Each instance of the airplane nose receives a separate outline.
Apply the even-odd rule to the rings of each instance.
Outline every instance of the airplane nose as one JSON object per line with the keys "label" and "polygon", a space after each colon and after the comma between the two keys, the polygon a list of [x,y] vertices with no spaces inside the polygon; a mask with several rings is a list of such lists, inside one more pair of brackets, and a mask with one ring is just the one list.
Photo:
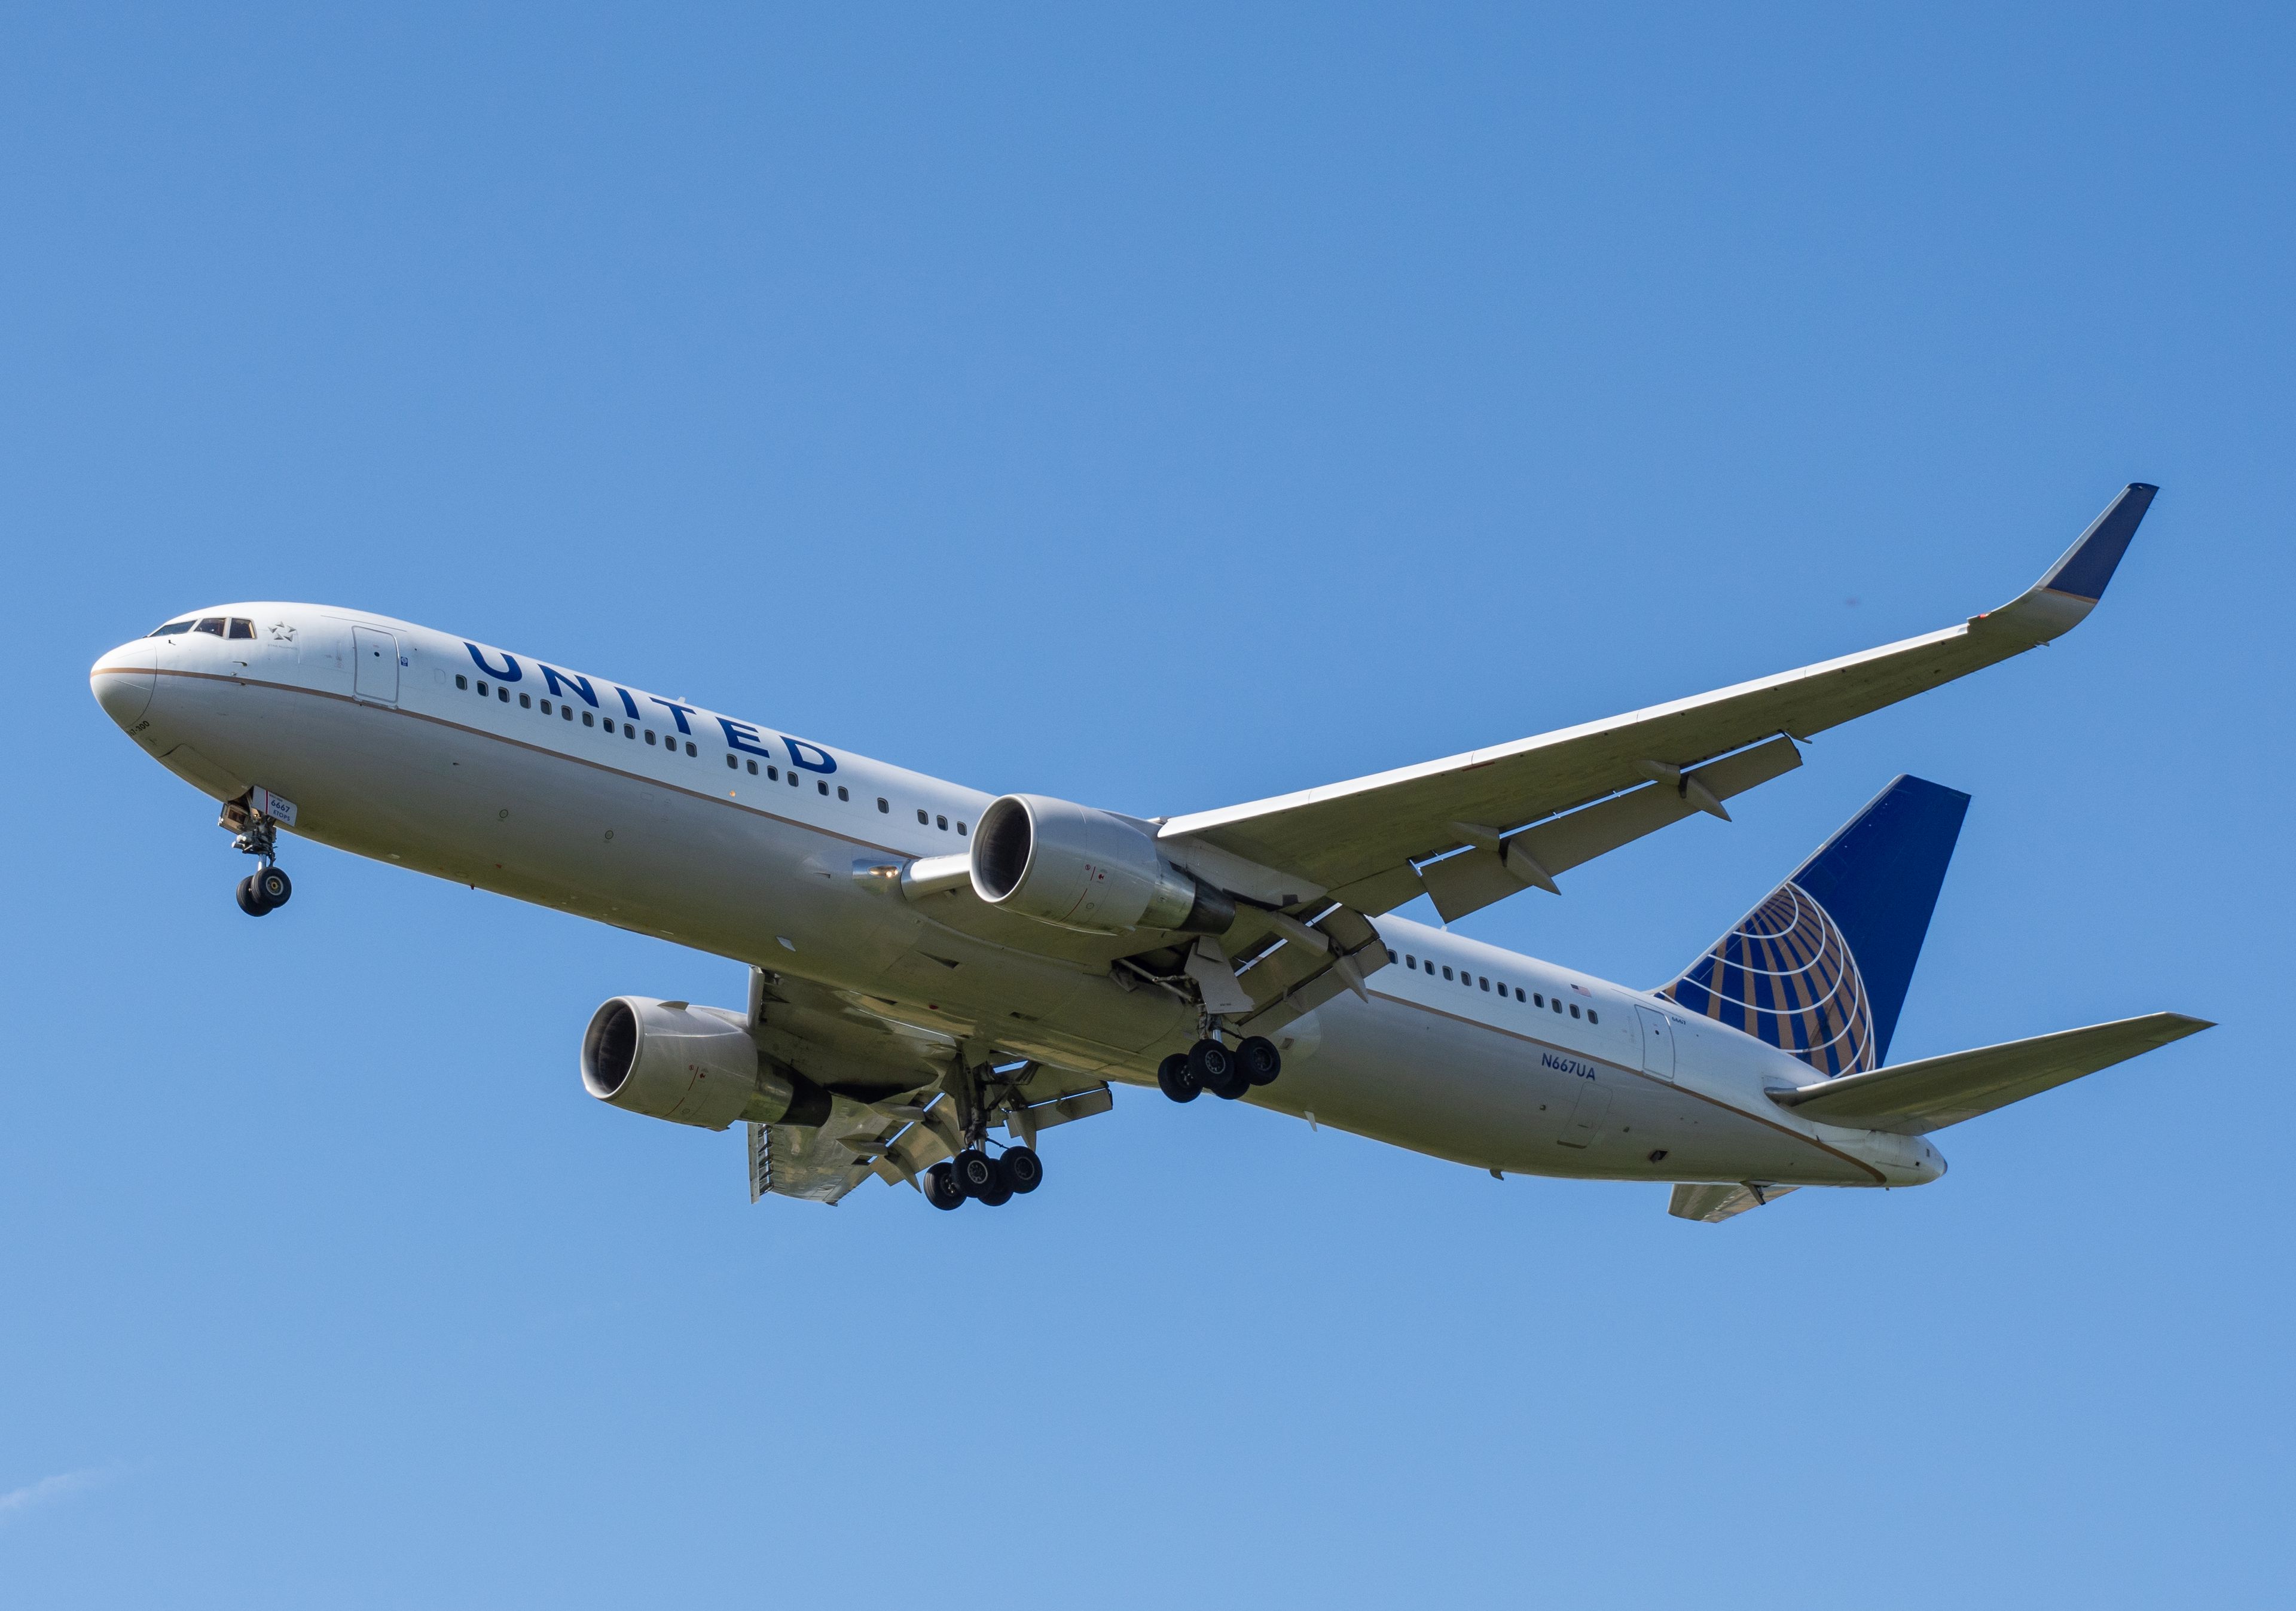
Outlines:
{"label": "airplane nose", "polygon": [[123,729],[132,729],[144,717],[152,699],[156,679],[157,645],[149,640],[136,640],[111,651],[98,660],[91,670],[91,684],[95,698],[106,713]]}

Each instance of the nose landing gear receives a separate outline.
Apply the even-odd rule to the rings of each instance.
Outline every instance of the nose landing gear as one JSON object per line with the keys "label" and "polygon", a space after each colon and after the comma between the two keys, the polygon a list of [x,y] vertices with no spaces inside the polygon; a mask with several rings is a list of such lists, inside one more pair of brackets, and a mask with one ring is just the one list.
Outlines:
{"label": "nose landing gear", "polygon": [[217,825],[234,833],[234,849],[260,858],[259,870],[239,881],[235,897],[242,910],[252,916],[261,916],[287,903],[293,891],[289,875],[276,865],[276,834],[280,818],[251,808],[246,796],[226,806]]}

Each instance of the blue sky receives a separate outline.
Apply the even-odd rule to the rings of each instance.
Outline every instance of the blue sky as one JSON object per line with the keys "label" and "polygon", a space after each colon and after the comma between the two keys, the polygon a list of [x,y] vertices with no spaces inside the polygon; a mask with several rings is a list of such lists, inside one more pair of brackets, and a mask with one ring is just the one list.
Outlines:
{"label": "blue sky", "polygon": [[[2292,42],[2281,9],[1762,8],[1757,11],[1006,10],[23,10],[0,26],[0,506],[16,626],[1,641],[15,758],[0,1163],[0,1580],[40,1606],[600,1606],[880,1599],[982,1586],[1017,1607],[1541,1599],[1576,1606],[2267,1603],[2285,1591],[2289,921]],[[746,1200],[738,1142],[613,1113],[580,1094],[573,1059],[588,1011],[619,991],[739,1001],[737,966],[301,845],[291,910],[249,924],[212,806],[141,758],[87,697],[89,661],[180,609],[250,596],[350,603],[555,657],[947,777],[1152,814],[1213,807],[1593,718],[1954,622],[2021,590],[2128,480],[2165,489],[2101,612],[2071,639],[1822,739],[1725,825],[1701,818],[1469,920],[1467,932],[1639,984],[1668,977],[1898,770],[1975,796],[1893,1050],[1906,1058],[2163,1007],[2223,1020],[2209,1035],[1944,1136],[1953,1174],[1921,1192],[1808,1194],[1718,1228],[1669,1220],[1661,1188],[1490,1178],[1262,1114],[1124,1092],[1114,1116],[1048,1137],[1046,1188],[1011,1209],[944,1216],[876,1187],[836,1210]]]}

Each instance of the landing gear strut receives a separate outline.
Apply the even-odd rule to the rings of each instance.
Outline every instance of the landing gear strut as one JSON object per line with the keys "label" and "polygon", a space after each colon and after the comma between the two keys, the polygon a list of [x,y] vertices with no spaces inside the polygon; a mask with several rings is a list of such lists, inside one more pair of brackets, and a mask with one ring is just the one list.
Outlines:
{"label": "landing gear strut", "polygon": [[276,866],[276,834],[278,823],[272,816],[251,811],[245,798],[226,804],[217,825],[234,833],[234,849],[260,858],[259,870],[240,881],[236,891],[237,902],[242,911],[252,916],[261,916],[287,903],[292,893],[292,884],[286,873]]}

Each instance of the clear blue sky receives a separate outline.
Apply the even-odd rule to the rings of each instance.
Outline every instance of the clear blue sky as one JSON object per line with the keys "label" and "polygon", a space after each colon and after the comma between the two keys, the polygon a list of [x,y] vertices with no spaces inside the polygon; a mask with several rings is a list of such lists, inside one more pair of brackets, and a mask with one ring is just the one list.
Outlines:
{"label": "clear blue sky", "polygon": [[[0,1582],[26,1607],[452,1607],[868,1603],[981,1590],[1013,1607],[1548,1602],[1582,1607],[2267,1604],[2286,1593],[2290,868],[2292,31],[2286,9],[1922,7],[1677,13],[1297,10],[387,8],[388,14],[17,7],[0,33],[0,532],[9,557],[10,834],[0,1158]],[[300,845],[291,909],[250,924],[213,806],[139,756],[89,699],[88,662],[184,607],[256,596],[349,603],[545,653],[972,784],[1155,813],[1205,808],[1514,737],[1948,624],[2011,597],[2130,479],[2165,489],[2101,612],[2063,644],[1824,738],[1726,826],[1701,818],[1470,920],[1470,932],[1640,984],[1667,977],[1898,770],[1975,795],[1894,1050],[1911,1057],[2161,1007],[2223,1020],[2217,1032],[1944,1137],[1953,1174],[1920,1192],[1806,1194],[1718,1228],[1669,1220],[1662,1188],[1490,1178],[1266,1114],[1126,1091],[1113,1116],[1048,1137],[1046,1189],[1005,1211],[945,1215],[873,1185],[839,1210],[746,1199],[739,1142],[608,1111],[578,1088],[577,1038],[594,1003],[621,990],[738,1003],[736,966]]]}

